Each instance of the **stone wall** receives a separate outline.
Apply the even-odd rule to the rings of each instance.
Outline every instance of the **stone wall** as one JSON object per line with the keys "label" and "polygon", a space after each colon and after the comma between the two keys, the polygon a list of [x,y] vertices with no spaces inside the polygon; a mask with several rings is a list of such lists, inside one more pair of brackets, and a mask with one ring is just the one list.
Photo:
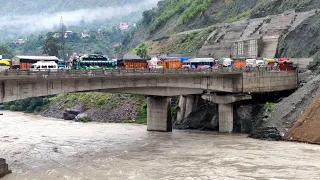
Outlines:
{"label": "stone wall", "polygon": [[[199,51],[199,55],[210,55],[218,58],[223,57],[233,57],[235,53],[234,42],[245,42],[251,39],[261,39],[261,43],[258,43],[258,56],[262,57],[273,58],[276,56],[277,51],[279,42],[288,34],[292,31],[306,19],[314,14],[314,11],[310,12],[296,13],[292,11],[281,14],[261,18],[244,20],[228,24],[224,24],[220,25],[219,31],[212,32],[214,33],[208,37],[203,46]],[[244,55],[251,54],[244,51]],[[236,53],[237,56],[240,53]]]}

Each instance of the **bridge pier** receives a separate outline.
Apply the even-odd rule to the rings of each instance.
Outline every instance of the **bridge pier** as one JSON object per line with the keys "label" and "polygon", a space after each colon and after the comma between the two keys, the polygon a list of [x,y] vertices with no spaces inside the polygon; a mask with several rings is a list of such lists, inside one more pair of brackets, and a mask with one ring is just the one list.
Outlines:
{"label": "bridge pier", "polygon": [[172,127],[171,106],[171,98],[167,97],[153,96],[149,96],[147,99],[147,130],[150,131],[168,132],[172,132]]}
{"label": "bridge pier", "polygon": [[8,164],[6,164],[6,160],[2,158],[0,158],[0,178],[4,177],[6,175],[11,173],[11,172],[8,168]]}
{"label": "bridge pier", "polygon": [[250,95],[229,95],[219,96],[215,94],[206,94],[208,95],[203,95],[202,98],[204,99],[215,103],[218,104],[219,120],[219,132],[224,133],[232,133],[233,131],[233,103],[239,101],[248,100],[252,98]]}
{"label": "bridge pier", "polygon": [[192,111],[193,110],[193,106],[195,102],[195,97],[192,95],[188,95],[186,96],[182,95],[181,97],[180,95],[179,104],[179,110],[177,114],[177,120],[180,121],[188,117]]}

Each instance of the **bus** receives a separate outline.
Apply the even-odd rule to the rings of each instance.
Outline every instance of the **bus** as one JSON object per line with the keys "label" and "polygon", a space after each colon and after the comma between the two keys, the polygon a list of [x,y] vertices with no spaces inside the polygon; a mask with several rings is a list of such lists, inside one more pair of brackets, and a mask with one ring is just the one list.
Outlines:
{"label": "bus", "polygon": [[190,68],[202,69],[206,69],[214,67],[215,62],[214,58],[193,58],[195,59],[191,59],[190,62]]}

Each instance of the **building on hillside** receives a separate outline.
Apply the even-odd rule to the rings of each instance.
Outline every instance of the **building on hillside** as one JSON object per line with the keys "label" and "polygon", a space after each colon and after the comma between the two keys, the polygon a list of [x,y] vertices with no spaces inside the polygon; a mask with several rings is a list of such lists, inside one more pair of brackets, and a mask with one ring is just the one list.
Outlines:
{"label": "building on hillside", "polygon": [[83,38],[87,38],[91,36],[89,33],[84,32],[82,33],[81,34],[82,39]]}
{"label": "building on hillside", "polygon": [[15,56],[12,60],[12,62],[11,64],[13,69],[29,69],[32,65],[33,64],[39,61],[55,61],[57,63],[59,62],[59,58],[58,58],[55,56],[27,56],[17,55],[19,56]]}
{"label": "building on hillside", "polygon": [[14,43],[18,45],[23,45],[25,42],[25,40],[23,39],[19,39]]}
{"label": "building on hillside", "polygon": [[233,56],[235,58],[239,57],[256,58],[260,56],[260,50],[262,47],[262,42],[261,38],[252,38],[254,39],[250,39],[235,41],[232,46]]}
{"label": "building on hillside", "polygon": [[127,22],[121,22],[120,24],[120,28],[121,30],[125,30],[129,28],[129,23]]}
{"label": "building on hillside", "polygon": [[119,42],[113,42],[112,45],[114,47],[120,47],[122,44]]}

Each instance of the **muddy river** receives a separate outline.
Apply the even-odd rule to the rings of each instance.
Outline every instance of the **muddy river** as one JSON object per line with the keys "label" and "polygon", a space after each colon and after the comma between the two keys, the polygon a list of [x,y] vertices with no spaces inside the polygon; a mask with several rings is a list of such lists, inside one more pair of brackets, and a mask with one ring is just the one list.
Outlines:
{"label": "muddy river", "polygon": [[267,179],[273,180],[288,179],[320,179],[320,146],[305,144],[285,142],[272,142],[262,141],[246,138],[246,135],[227,135],[211,132],[189,131],[176,131],[169,133],[146,132],[146,126],[130,124],[118,124],[76,123],[13,112],[3,112],[4,116],[0,116],[0,157],[5,157],[14,173],[3,178],[5,180],[83,180],[87,179],[94,180],[115,180],[138,179],[147,180],[151,179],[158,180],[206,180],[217,179],[221,180],[234,179]]}

